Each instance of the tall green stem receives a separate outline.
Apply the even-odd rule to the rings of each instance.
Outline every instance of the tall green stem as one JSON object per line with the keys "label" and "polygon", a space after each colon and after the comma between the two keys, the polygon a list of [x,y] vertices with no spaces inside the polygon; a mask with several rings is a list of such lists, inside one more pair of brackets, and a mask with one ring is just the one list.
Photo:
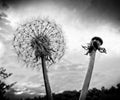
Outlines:
{"label": "tall green stem", "polygon": [[47,71],[45,60],[45,57],[43,56],[41,57],[42,67],[43,75],[45,87],[47,98],[47,100],[53,100],[52,94],[49,82]]}
{"label": "tall green stem", "polygon": [[85,100],[86,98],[86,97],[88,90],[91,78],[94,65],[95,58],[96,50],[93,50],[90,54],[90,60],[89,65],[86,76],[84,82],[81,93],[79,100]]}

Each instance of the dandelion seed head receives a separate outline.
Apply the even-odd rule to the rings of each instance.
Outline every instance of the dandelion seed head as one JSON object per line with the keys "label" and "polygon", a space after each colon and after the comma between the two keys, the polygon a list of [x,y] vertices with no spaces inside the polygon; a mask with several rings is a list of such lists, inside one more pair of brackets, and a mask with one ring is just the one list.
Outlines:
{"label": "dandelion seed head", "polygon": [[47,66],[49,66],[58,61],[64,55],[65,49],[65,43],[63,33],[61,29],[61,28],[57,27],[59,26],[53,22],[51,22],[47,19],[40,19],[38,20],[33,20],[24,24],[21,25],[17,28],[14,36],[13,45],[17,54],[19,58],[25,62],[27,66],[34,67],[38,69],[40,68],[41,60],[40,60],[42,56],[44,56],[46,61]]}

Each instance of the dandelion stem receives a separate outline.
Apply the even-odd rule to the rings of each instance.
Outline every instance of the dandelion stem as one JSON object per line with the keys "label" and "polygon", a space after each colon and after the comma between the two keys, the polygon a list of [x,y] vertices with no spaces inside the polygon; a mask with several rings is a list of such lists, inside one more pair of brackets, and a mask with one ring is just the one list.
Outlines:
{"label": "dandelion stem", "polygon": [[79,100],[85,100],[86,98],[86,97],[88,90],[91,78],[94,65],[95,58],[96,50],[93,50],[90,55],[90,60],[89,65],[86,76],[84,82],[83,86]]}
{"label": "dandelion stem", "polygon": [[47,100],[53,100],[52,94],[49,82],[47,71],[45,60],[45,56],[43,56],[45,55],[41,56],[42,68],[44,81],[45,87],[47,98]]}

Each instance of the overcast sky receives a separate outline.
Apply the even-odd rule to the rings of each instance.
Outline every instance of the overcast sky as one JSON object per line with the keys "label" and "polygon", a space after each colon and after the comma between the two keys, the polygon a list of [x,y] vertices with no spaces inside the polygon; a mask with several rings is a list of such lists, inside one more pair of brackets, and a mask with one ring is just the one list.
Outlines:
{"label": "overcast sky", "polygon": [[80,46],[90,42],[91,38],[95,36],[98,36],[102,38],[104,42],[102,46],[106,48],[108,54],[102,54],[97,52],[95,63],[90,88],[96,87],[97,88],[101,88],[103,85],[107,88],[120,82],[120,30],[119,26],[120,24],[119,5],[118,0],[25,0],[15,0],[7,1],[9,0],[4,0],[4,2],[1,1],[0,6],[0,65],[6,68],[8,72],[12,72],[14,74],[8,79],[8,83],[12,82],[17,81],[15,88],[18,92],[15,94],[20,94],[24,92],[33,94],[37,94],[45,92],[43,80],[41,71],[37,71],[29,68],[26,68],[24,64],[18,61],[17,55],[16,55],[13,47],[12,46],[13,35],[15,30],[18,26],[26,21],[40,17],[41,18],[47,18],[51,20],[56,22],[62,29],[65,37],[66,43],[66,52],[63,58],[58,63],[53,66],[49,67],[49,74],[50,84],[53,92],[60,92],[66,90],[79,90],[81,89],[88,65],[89,60],[89,56],[83,55],[87,52]]}

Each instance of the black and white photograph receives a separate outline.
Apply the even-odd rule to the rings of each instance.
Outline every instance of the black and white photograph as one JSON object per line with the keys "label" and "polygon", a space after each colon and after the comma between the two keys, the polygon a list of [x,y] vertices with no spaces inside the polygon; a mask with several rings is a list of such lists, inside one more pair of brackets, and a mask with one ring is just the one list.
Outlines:
{"label": "black and white photograph", "polygon": [[0,0],[0,100],[120,100],[120,0]]}

